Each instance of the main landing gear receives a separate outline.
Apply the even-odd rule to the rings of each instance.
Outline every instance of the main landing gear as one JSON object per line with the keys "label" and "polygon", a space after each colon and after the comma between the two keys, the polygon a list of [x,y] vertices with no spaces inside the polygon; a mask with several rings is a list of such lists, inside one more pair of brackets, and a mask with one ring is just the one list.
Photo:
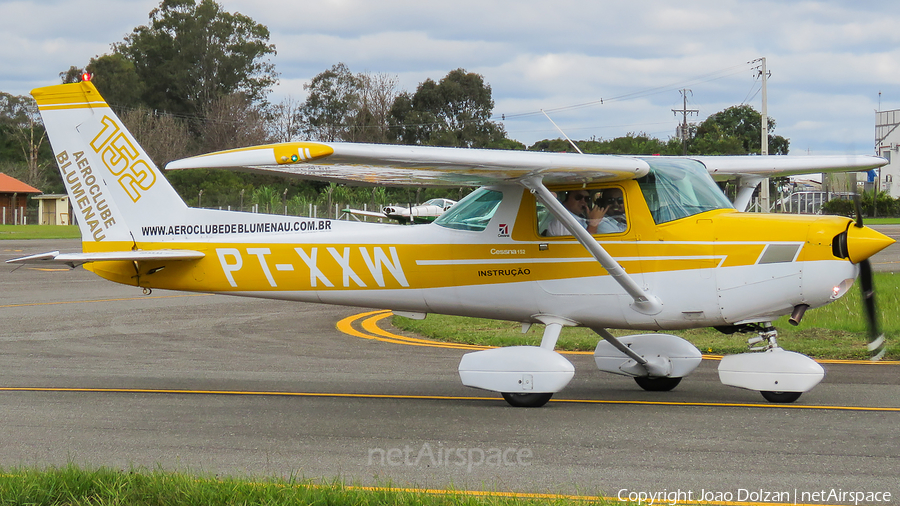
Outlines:
{"label": "main landing gear", "polygon": [[601,328],[594,329],[603,339],[598,343],[594,354],[595,362],[599,370],[620,375],[631,376],[643,390],[655,392],[667,392],[673,389],[701,363],[702,355],[696,347],[683,339],[673,335],[658,333],[615,337],[606,330]]}
{"label": "main landing gear", "polygon": [[492,349],[468,353],[462,357],[458,369],[462,383],[468,386],[501,393],[503,397],[512,407],[541,407],[549,401],[554,393],[562,390],[570,381],[574,375],[574,366],[564,357],[554,350],[561,328],[575,323],[561,318],[546,316],[541,321],[546,325],[540,346],[518,346]]}
{"label": "main landing gear", "polygon": [[634,377],[635,382],[643,389],[647,391],[660,392],[665,392],[670,391],[676,387],[681,382],[682,378],[680,377],[653,377],[645,376],[643,377]]}

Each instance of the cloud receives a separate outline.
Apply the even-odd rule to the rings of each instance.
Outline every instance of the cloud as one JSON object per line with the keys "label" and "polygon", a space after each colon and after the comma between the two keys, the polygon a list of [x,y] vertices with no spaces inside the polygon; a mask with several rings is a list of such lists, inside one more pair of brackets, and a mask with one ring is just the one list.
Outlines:
{"label": "cloud", "polygon": [[[765,55],[772,75],[769,85],[769,111],[778,123],[778,133],[791,138],[794,148],[813,146],[822,153],[870,147],[874,123],[871,112],[881,90],[884,108],[900,108],[900,14],[892,2],[694,0],[665,4],[648,0],[625,2],[587,2],[564,0],[552,3],[522,0],[426,2],[415,0],[267,0],[218,0],[228,12],[240,12],[267,26],[279,54],[273,59],[281,79],[272,101],[288,95],[302,99],[304,82],[341,61],[353,70],[398,75],[401,87],[412,92],[426,78],[438,80],[457,67],[480,73],[492,87],[497,115],[520,116],[505,123],[511,135],[527,143],[558,134],[538,111],[604,100],[604,104],[554,111],[554,119],[571,127],[577,136],[615,137],[634,130],[669,136],[680,119],[671,110],[682,108],[681,88],[691,89],[688,107],[701,110],[698,119],[745,100],[760,109],[759,82],[749,61]],[[32,87],[57,81],[57,73],[105,52],[135,27],[148,23],[148,12],[159,5],[158,0],[31,0],[0,3],[0,62],[7,71],[0,79],[0,90],[21,95]]]}

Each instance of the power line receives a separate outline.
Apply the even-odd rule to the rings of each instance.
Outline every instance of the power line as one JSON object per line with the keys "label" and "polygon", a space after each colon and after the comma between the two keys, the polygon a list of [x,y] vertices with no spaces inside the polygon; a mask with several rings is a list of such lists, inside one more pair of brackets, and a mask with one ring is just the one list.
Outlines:
{"label": "power line", "polygon": [[[671,84],[639,90],[612,97],[572,105],[542,109],[548,112],[557,112],[601,105],[608,103],[636,99],[678,89],[684,89],[688,86],[710,82],[741,73],[748,70],[748,66],[751,62],[741,64],[704,74],[688,80]],[[499,120],[503,121],[515,118],[523,118],[542,114],[541,110],[527,112],[508,114],[493,117],[492,120]]]}

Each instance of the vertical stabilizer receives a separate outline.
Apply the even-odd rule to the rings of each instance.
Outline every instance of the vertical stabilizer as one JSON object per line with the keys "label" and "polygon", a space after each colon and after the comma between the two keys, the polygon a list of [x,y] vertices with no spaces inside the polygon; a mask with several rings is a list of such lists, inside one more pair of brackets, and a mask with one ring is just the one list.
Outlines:
{"label": "vertical stabilizer", "polygon": [[131,231],[150,218],[160,221],[182,217],[187,207],[145,152],[100,95],[92,83],[88,81],[34,89],[32,94],[37,103],[72,205],[74,217],[78,221],[84,244],[93,243],[134,242]]}

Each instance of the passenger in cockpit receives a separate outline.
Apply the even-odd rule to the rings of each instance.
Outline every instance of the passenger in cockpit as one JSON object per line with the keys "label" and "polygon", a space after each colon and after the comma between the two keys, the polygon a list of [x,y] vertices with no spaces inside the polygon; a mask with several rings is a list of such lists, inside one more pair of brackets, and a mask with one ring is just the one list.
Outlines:
{"label": "passenger in cockpit", "polygon": [[[564,200],[562,204],[583,227],[591,234],[596,234],[607,208],[598,206],[591,207],[591,194],[586,190],[574,190],[567,192]],[[557,219],[553,219],[548,226],[546,231],[542,235],[549,236],[555,236],[572,235],[570,231]]]}
{"label": "passenger in cockpit", "polygon": [[597,233],[602,234],[624,232],[627,228],[627,224],[625,212],[623,192],[620,188],[607,188],[600,194],[595,202],[595,207],[604,207],[606,210],[600,223],[597,228]]}

